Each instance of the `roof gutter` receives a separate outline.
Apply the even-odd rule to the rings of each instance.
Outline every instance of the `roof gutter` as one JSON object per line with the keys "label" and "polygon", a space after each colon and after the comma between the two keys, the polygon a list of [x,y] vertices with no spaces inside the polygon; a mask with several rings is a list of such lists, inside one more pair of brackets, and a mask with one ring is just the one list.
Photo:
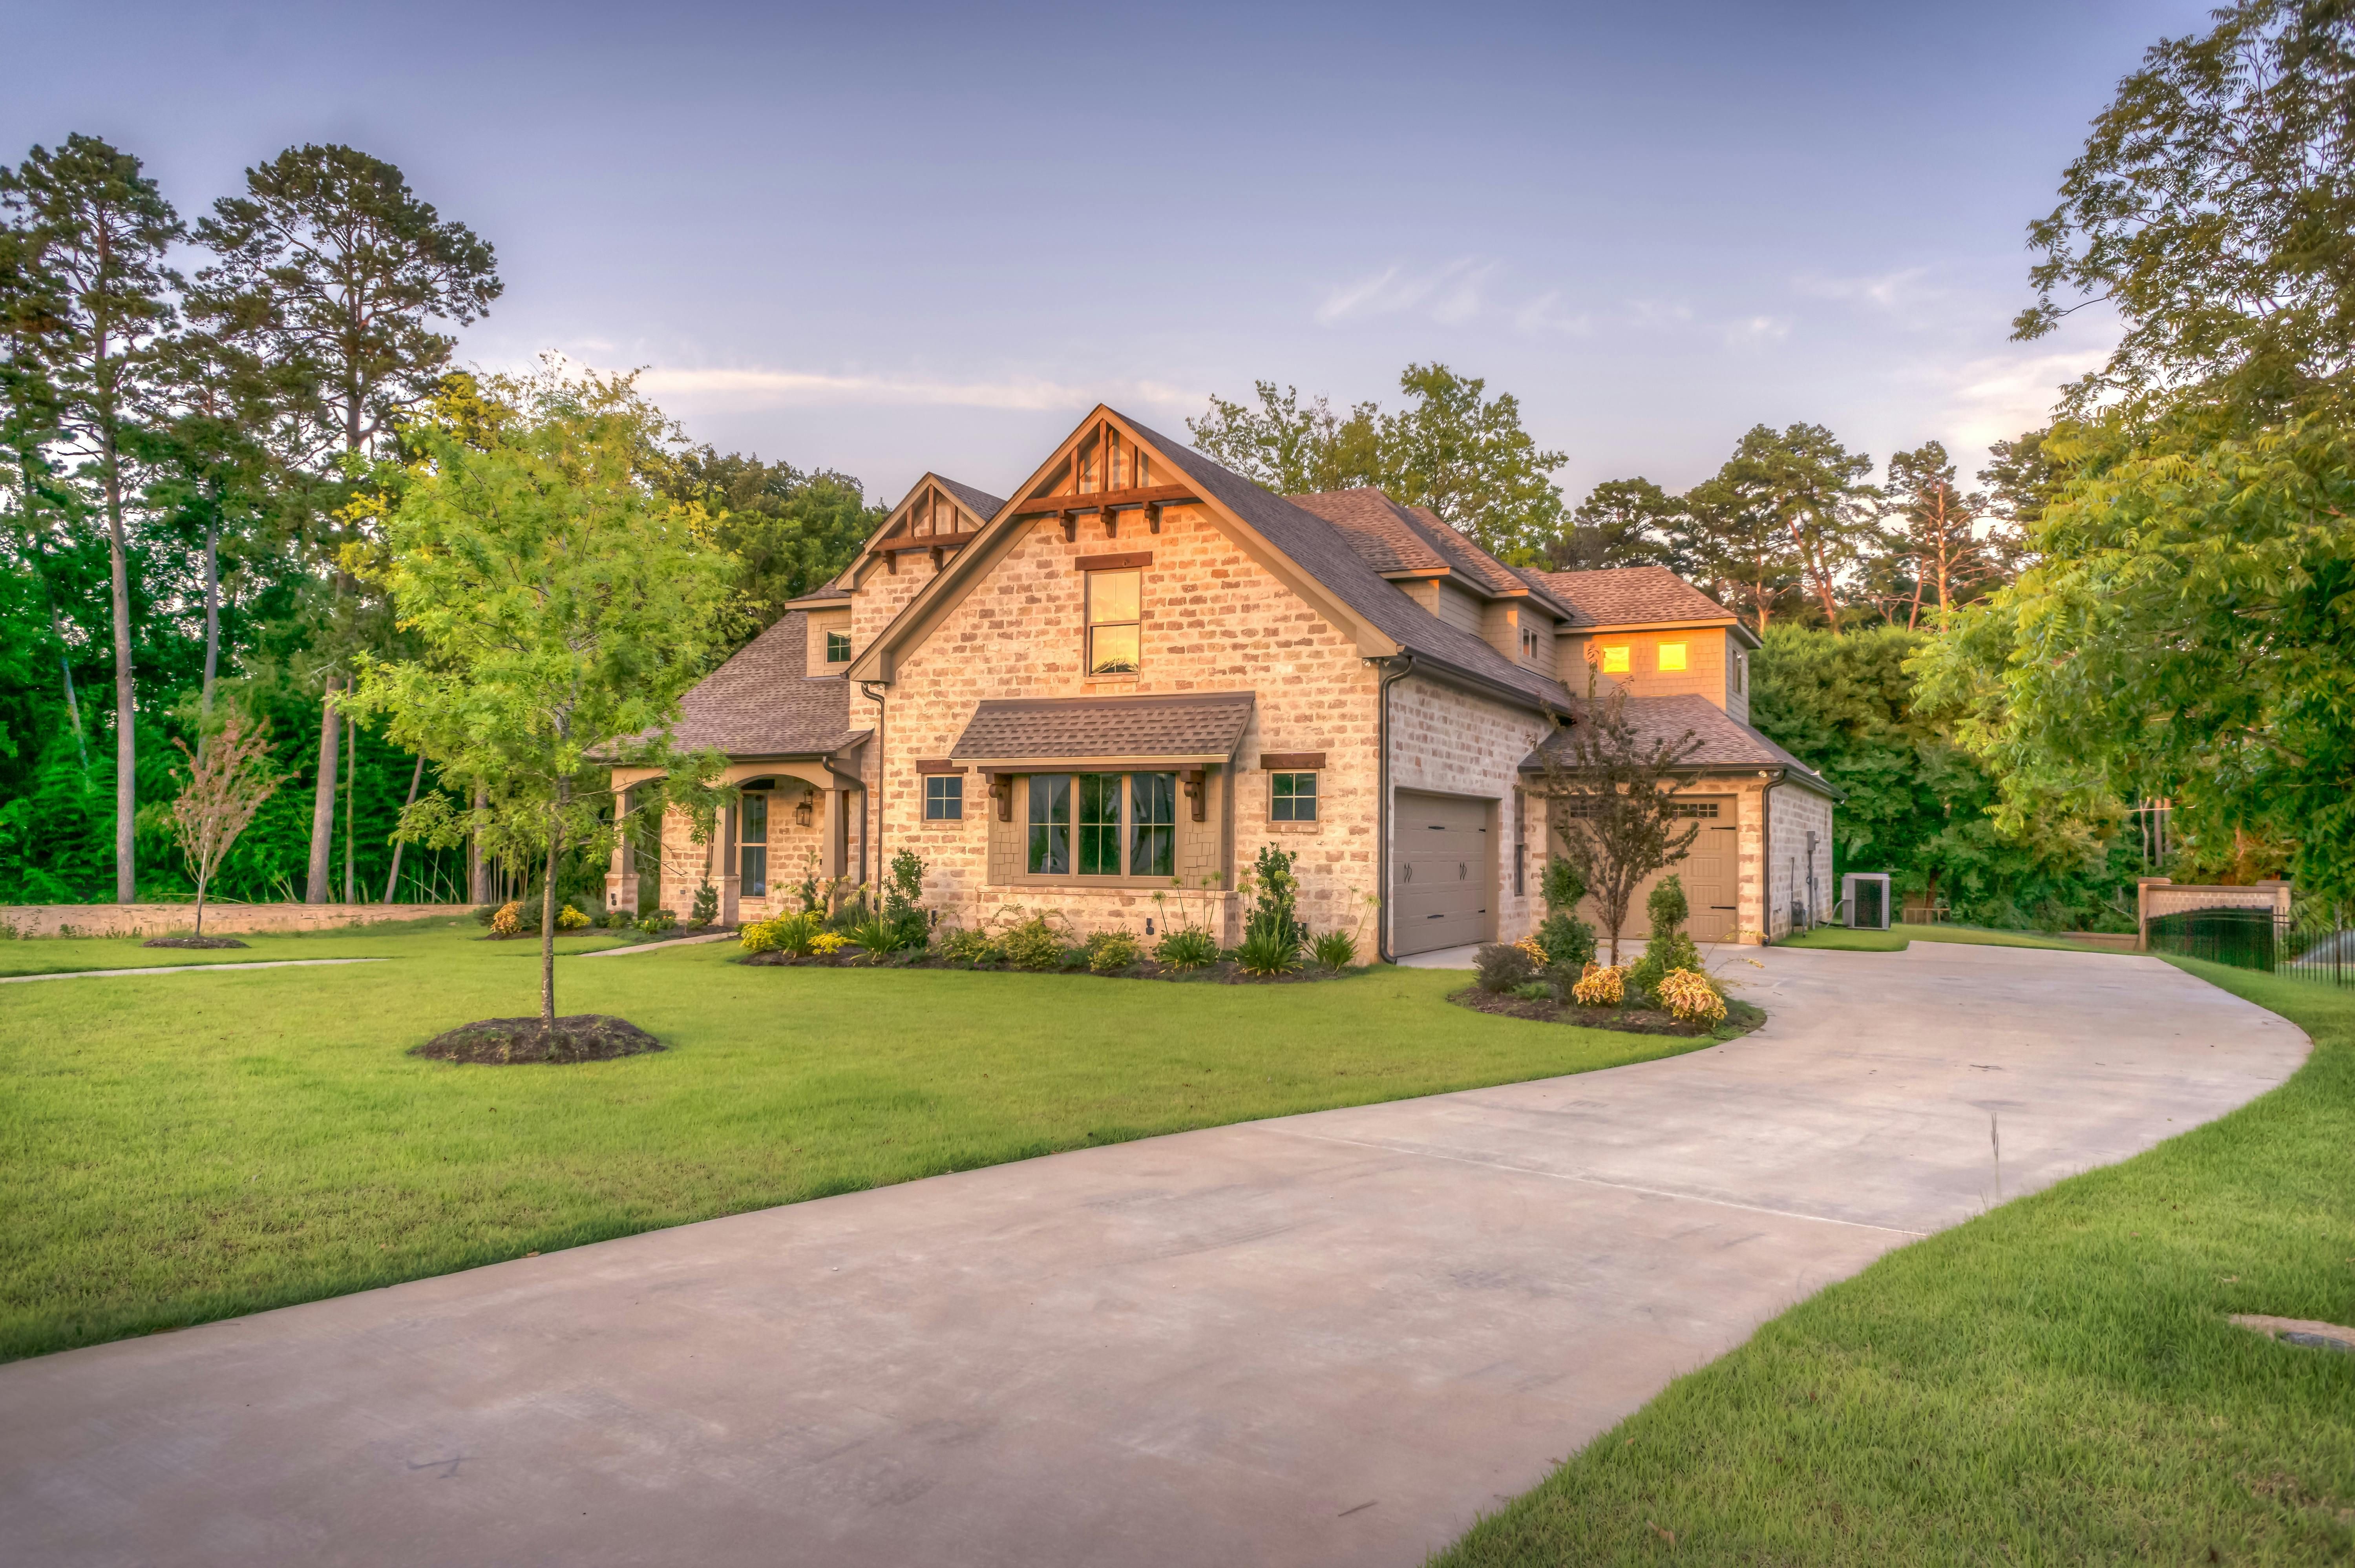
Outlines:
{"label": "roof gutter", "polygon": [[1378,836],[1376,876],[1380,902],[1377,919],[1378,958],[1384,963],[1396,963],[1392,948],[1391,859],[1390,849],[1393,807],[1391,776],[1390,702],[1391,688],[1415,669],[1417,656],[1412,650],[1395,657],[1369,661],[1383,665],[1397,664],[1396,670],[1386,670],[1380,681],[1378,702]]}

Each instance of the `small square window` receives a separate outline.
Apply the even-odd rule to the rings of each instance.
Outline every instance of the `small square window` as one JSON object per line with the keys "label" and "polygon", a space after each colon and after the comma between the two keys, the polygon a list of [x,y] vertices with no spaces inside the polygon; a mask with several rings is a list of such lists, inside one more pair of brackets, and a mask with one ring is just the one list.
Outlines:
{"label": "small square window", "polygon": [[1313,822],[1317,820],[1317,774],[1313,772],[1272,773],[1271,820],[1282,822]]}
{"label": "small square window", "polygon": [[1688,644],[1679,642],[1660,644],[1657,647],[1657,668],[1664,672],[1681,672],[1688,668]]}
{"label": "small square window", "polygon": [[848,633],[829,631],[826,635],[825,647],[826,662],[830,664],[847,663],[851,656],[851,640]]}
{"label": "small square window", "polygon": [[1630,668],[1630,647],[1626,645],[1604,646],[1601,651],[1601,667],[1604,673],[1627,673]]}
{"label": "small square window", "polygon": [[930,774],[925,777],[924,816],[927,821],[961,820],[963,814],[963,777],[955,774]]}

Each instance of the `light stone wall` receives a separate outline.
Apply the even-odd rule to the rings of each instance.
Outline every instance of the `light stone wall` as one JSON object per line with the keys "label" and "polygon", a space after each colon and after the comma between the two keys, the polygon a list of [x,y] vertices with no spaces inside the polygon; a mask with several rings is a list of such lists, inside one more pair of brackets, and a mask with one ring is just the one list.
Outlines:
{"label": "light stone wall", "polygon": [[[1533,821],[1527,834],[1531,861],[1521,895],[1512,890],[1512,848],[1524,831],[1514,816],[1520,763],[1553,729],[1550,720],[1496,699],[1475,695],[1420,676],[1410,676],[1394,685],[1390,697],[1393,788],[1483,799],[1495,803],[1491,836],[1494,850],[1491,940],[1510,942],[1531,932],[1543,914],[1539,846],[1543,837]],[[1533,796],[1526,804],[1533,814],[1542,807]]]}
{"label": "light stone wall", "polygon": [[[1819,924],[1828,921],[1838,895],[1832,878],[1832,803],[1828,798],[1796,782],[1787,781],[1774,789],[1771,808],[1771,842],[1767,850],[1768,891],[1767,931],[1771,939],[1793,934],[1792,906],[1795,901],[1810,906],[1813,920]],[[1816,837],[1813,899],[1809,901],[1807,837],[1811,830]]]}
{"label": "light stone wall", "polygon": [[[924,822],[919,759],[946,758],[981,699],[1253,690],[1256,709],[1238,753],[1239,773],[1211,794],[1209,827],[1220,831],[1219,874],[1227,887],[1267,841],[1298,852],[1302,914],[1318,933],[1356,923],[1358,898],[1376,888],[1376,673],[1344,634],[1238,548],[1199,507],[1169,507],[1156,535],[1128,513],[1116,538],[1106,538],[1100,518],[1083,517],[1071,542],[1054,519],[1037,520],[922,643],[900,652],[891,685],[876,791],[882,815],[880,859],[911,847],[927,860],[926,900],[964,924],[1033,910],[1060,912],[1077,933],[1118,926],[1142,933],[1145,920],[1175,915],[1176,891],[1140,882],[1037,884],[990,868],[991,802],[982,775],[968,773],[962,822]],[[1146,551],[1155,558],[1144,573],[1140,670],[1134,677],[1089,679],[1083,669],[1082,556]],[[1306,830],[1268,823],[1263,751],[1326,752],[1318,823]],[[1241,935],[1237,900],[1194,891],[1187,896],[1230,944]]]}
{"label": "light stone wall", "polygon": [[[194,901],[185,903],[0,905],[0,933],[23,938],[55,936],[98,937],[144,937],[187,934],[194,928]],[[475,906],[464,904],[403,903],[248,904],[208,899],[203,914],[207,935],[305,932],[471,912]]]}

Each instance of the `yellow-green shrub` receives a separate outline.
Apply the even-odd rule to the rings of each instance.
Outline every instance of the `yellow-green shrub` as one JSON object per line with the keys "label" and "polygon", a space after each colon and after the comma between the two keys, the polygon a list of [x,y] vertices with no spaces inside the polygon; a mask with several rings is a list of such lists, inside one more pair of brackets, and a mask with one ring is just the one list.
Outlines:
{"label": "yellow-green shrub", "polygon": [[523,933],[522,905],[520,901],[511,901],[499,908],[494,914],[490,928],[493,935],[500,937],[514,937]]}
{"label": "yellow-green shrub", "polygon": [[559,930],[572,930],[585,928],[591,924],[590,917],[568,903],[560,908],[557,919],[557,924]]}
{"label": "yellow-green shrub", "polygon": [[1625,990],[1625,969],[1588,963],[1581,978],[1572,986],[1572,997],[1579,1005],[1617,1007],[1623,1002]]}
{"label": "yellow-green shrub", "polygon": [[1654,993],[1662,1005],[1679,1021],[1714,1023],[1724,1019],[1726,1008],[1722,997],[1706,975],[1684,967],[1668,971],[1654,987]]}

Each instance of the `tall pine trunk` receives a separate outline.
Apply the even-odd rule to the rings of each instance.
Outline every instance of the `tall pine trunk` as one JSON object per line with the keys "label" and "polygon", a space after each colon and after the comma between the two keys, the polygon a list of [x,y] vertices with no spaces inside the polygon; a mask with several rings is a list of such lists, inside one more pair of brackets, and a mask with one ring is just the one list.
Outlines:
{"label": "tall pine trunk", "polygon": [[115,805],[116,902],[128,903],[135,900],[135,848],[136,772],[135,704],[126,547],[123,528],[119,451],[111,402],[101,418],[101,458],[110,536],[110,559],[115,666],[117,745]]}
{"label": "tall pine trunk", "polygon": [[552,1029],[555,1019],[554,949],[557,908],[555,888],[559,849],[558,829],[559,811],[552,807],[549,825],[549,839],[543,886],[541,934],[541,1018],[544,1028]]}
{"label": "tall pine trunk", "polygon": [[[394,901],[405,844],[404,839],[396,833],[392,847],[391,868],[389,875],[383,901],[389,904]],[[425,760],[421,752],[418,756],[404,805],[402,816],[404,822],[407,810],[413,807],[420,791]]]}
{"label": "tall pine trunk", "polygon": [[336,677],[331,674],[326,678],[325,695],[323,699],[318,773],[315,788],[305,900],[309,904],[327,903],[332,888],[332,850],[339,750],[338,715],[333,700],[337,688]]}
{"label": "tall pine trunk", "polygon": [[205,564],[206,618],[206,648],[200,702],[201,720],[197,755],[200,762],[209,742],[209,722],[212,713],[218,673],[219,644],[219,603],[218,561],[218,528],[217,520],[208,526]]}

